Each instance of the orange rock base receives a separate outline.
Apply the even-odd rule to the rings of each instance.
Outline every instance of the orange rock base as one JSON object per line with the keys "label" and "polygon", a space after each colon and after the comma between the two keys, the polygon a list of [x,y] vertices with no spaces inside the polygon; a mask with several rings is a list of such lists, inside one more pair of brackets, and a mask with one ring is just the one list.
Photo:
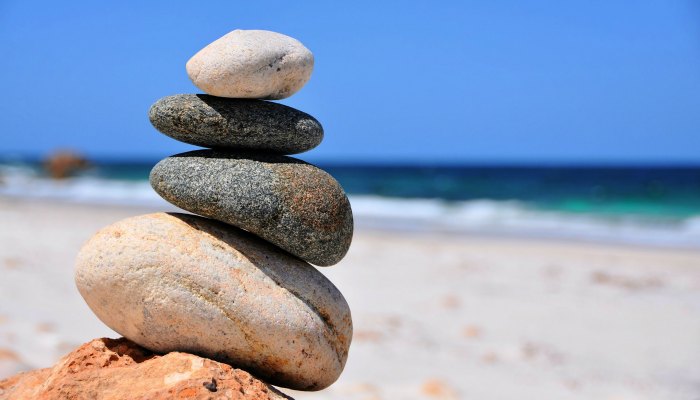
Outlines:
{"label": "orange rock base", "polygon": [[273,400],[290,399],[246,372],[212,360],[185,353],[175,352],[160,356],[142,348],[126,339],[113,339],[101,338],[84,344],[61,359],[54,367],[22,373],[0,382],[0,399],[37,399],[42,400],[65,399],[76,400],[141,399],[240,399]]}

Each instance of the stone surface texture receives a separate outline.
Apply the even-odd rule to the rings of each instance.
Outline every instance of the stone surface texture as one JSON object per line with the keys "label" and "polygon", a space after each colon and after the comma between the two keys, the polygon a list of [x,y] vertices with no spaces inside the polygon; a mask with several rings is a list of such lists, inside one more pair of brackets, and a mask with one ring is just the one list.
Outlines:
{"label": "stone surface texture", "polygon": [[52,368],[31,371],[14,376],[0,382],[0,399],[15,400],[112,400],[135,399],[145,400],[172,399],[226,399],[275,400],[290,399],[246,372],[215,361],[189,354],[173,352],[163,356],[156,355],[123,338],[115,340],[103,338],[86,343],[64,357]]}
{"label": "stone surface texture", "polygon": [[263,30],[234,30],[208,45],[193,56],[186,64],[187,73],[194,84],[206,93],[220,97],[266,99],[282,99],[290,96],[302,88],[309,79],[313,69],[314,61],[313,54],[297,40],[282,34]]}
{"label": "stone surface texture", "polygon": [[302,390],[320,390],[336,380],[344,368],[352,335],[352,323],[349,307],[340,292],[316,268],[237,228],[195,215],[156,213],[126,219],[102,229],[83,246],[77,258],[75,278],[78,289],[90,308],[105,324],[125,337],[150,350],[162,353],[179,351],[201,355],[244,369],[271,384]]}
{"label": "stone surface texture", "polygon": [[284,105],[267,101],[246,99],[230,99],[206,95],[180,94],[166,97],[159,100],[150,108],[149,118],[154,127],[161,132],[179,141],[210,148],[230,148],[260,150],[284,154],[294,154],[309,150],[317,146],[323,139],[323,128],[317,120],[308,114]]}
{"label": "stone surface texture", "polygon": [[180,208],[233,225],[248,231],[313,264],[324,266],[332,265],[340,261],[349,249],[353,232],[353,219],[349,201],[340,185],[327,173],[316,167],[291,157],[253,153],[201,150],[175,155],[162,160],[151,170],[150,179],[151,185],[161,197]]}

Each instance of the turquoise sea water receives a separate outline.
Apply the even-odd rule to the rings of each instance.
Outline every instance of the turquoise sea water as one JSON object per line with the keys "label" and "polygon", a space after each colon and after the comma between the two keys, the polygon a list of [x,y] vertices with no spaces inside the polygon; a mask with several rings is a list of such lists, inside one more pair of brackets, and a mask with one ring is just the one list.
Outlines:
{"label": "turquoise sea water", "polygon": [[426,166],[380,167],[326,167],[346,187],[349,193],[405,198],[429,198],[450,201],[460,201],[480,199],[517,201],[535,208],[573,213],[592,213],[611,216],[618,215],[634,215],[654,217],[683,218],[700,213],[700,167],[580,167],[454,166],[448,167]]}
{"label": "turquoise sea water", "polygon": [[[410,229],[415,227],[454,230],[488,230],[576,236],[610,239],[629,237],[631,241],[639,241],[637,237],[651,238],[652,242],[676,243],[700,247],[700,166],[571,166],[381,165],[338,165],[318,164],[342,184],[351,199],[356,216],[360,219],[388,222]],[[0,162],[0,196],[57,198],[72,201],[136,204],[158,204],[162,202],[150,188],[147,181],[150,170],[157,160],[143,162],[98,161],[79,175],[64,181],[54,181],[47,178],[38,162],[26,161]]]}

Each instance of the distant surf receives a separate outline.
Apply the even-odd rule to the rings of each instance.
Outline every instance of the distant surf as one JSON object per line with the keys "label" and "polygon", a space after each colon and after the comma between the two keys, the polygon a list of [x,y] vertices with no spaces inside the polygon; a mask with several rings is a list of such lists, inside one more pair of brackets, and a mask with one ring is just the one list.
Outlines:
{"label": "distant surf", "polygon": [[[338,179],[348,192],[357,224],[362,226],[409,231],[426,231],[563,238],[661,246],[700,248],[700,168],[630,168],[470,167],[322,166]],[[45,199],[84,203],[158,207],[166,207],[166,203],[151,188],[147,180],[148,172],[154,163],[100,163],[79,176],[61,180],[49,179],[36,162],[0,162],[0,197]]]}

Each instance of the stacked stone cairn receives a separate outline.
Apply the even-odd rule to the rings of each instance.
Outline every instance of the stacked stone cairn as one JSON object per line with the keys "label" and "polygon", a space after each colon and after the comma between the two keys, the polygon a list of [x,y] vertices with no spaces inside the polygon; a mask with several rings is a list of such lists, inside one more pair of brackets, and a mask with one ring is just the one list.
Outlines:
{"label": "stacked stone cairn", "polygon": [[151,171],[150,182],[156,192],[171,203],[194,214],[158,213],[129,218],[102,229],[84,245],[78,256],[75,276],[78,289],[93,312],[110,328],[147,349],[161,353],[176,351],[201,355],[246,370],[269,384],[300,390],[321,390],[336,381],[345,366],[352,334],[350,309],[338,289],[313,266],[329,266],[341,261],[350,246],[353,230],[352,210],[343,189],[329,174],[311,164],[286,156],[315,148],[323,138],[322,124],[308,114],[269,100],[286,98],[300,89],[311,76],[314,55],[297,40],[275,32],[235,30],[206,46],[189,60],[185,68],[194,84],[208,94],[180,94],[159,99],[151,108],[148,116],[155,128],[176,140],[208,148],[171,156],[160,161]]}

